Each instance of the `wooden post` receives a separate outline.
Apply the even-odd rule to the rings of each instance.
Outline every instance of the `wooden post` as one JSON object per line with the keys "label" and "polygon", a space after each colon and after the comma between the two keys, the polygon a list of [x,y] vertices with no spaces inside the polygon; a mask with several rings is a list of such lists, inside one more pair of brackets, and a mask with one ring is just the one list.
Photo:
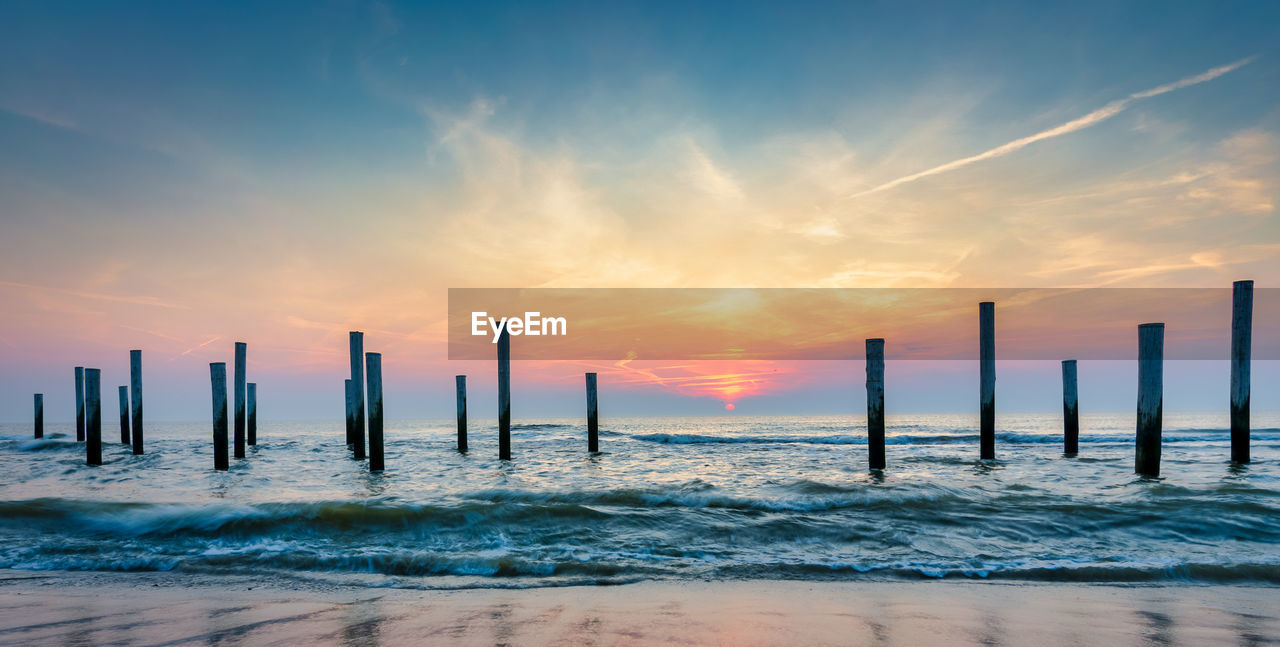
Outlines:
{"label": "wooden post", "polygon": [[130,437],[129,412],[128,405],[128,386],[118,386],[118,393],[120,428],[120,433],[121,443],[126,445],[131,444]]}
{"label": "wooden post", "polygon": [[38,439],[43,438],[44,433],[43,426],[44,411],[43,394],[38,393],[34,395],[34,438]]}
{"label": "wooden post", "polygon": [[1250,462],[1250,387],[1251,365],[1251,332],[1253,293],[1253,280],[1244,280],[1233,283],[1230,417],[1231,461],[1242,464]]}
{"label": "wooden post", "polygon": [[369,411],[368,422],[369,444],[369,471],[374,472],[384,471],[383,433],[383,396],[381,366],[381,353],[366,353],[366,367],[368,387],[368,401]]}
{"label": "wooden post", "polygon": [[346,409],[346,439],[348,450],[354,449],[354,436],[356,409],[356,399],[354,393],[354,387],[351,378],[346,378],[345,383]]}
{"label": "wooden post", "polygon": [[234,353],[234,381],[233,385],[234,417],[234,454],[236,459],[243,459],[246,455],[246,428],[245,403],[246,379],[245,375],[246,343],[236,341]]}
{"label": "wooden post", "polygon": [[78,442],[85,442],[85,406],[84,367],[74,367],[75,381],[76,417],[76,438]]}
{"label": "wooden post", "polygon": [[1075,456],[1078,452],[1078,437],[1079,433],[1078,404],[1077,360],[1063,360],[1062,366],[1063,405],[1064,423],[1064,455]]}
{"label": "wooden post", "polygon": [[144,453],[143,430],[142,368],[141,350],[130,350],[131,402],[131,420],[132,432],[131,437],[133,454],[140,455]]}
{"label": "wooden post", "polygon": [[365,460],[365,355],[363,349],[363,332],[353,331],[349,333],[349,343],[352,387],[354,399],[354,422],[350,441],[353,449],[353,458],[357,460]]}
{"label": "wooden post", "polygon": [[86,457],[87,465],[102,465],[101,436],[101,402],[100,369],[89,368],[84,370],[85,407]]}
{"label": "wooden post", "polygon": [[980,459],[991,460],[995,458],[995,342],[994,302],[980,302],[979,307],[980,329]]}
{"label": "wooden post", "polygon": [[256,432],[257,428],[256,419],[256,406],[257,402],[256,393],[256,383],[247,383],[247,444],[250,446],[256,446]]}
{"label": "wooden post", "polygon": [[869,468],[873,470],[883,470],[886,466],[885,443],[884,396],[884,339],[880,338],[865,339],[867,427]]}
{"label": "wooden post", "polygon": [[455,375],[456,395],[457,419],[457,450],[464,453],[468,451],[467,426],[466,375]]}
{"label": "wooden post", "polygon": [[212,398],[213,439],[214,459],[214,469],[224,471],[229,468],[228,451],[227,393],[226,382],[226,364],[222,362],[210,363]]}
{"label": "wooden post", "polygon": [[1135,473],[1145,476],[1154,477],[1159,476],[1162,430],[1163,354],[1164,323],[1147,323],[1139,326],[1139,374],[1135,463]]}
{"label": "wooden post", "polygon": [[497,343],[498,376],[498,413],[499,439],[499,460],[511,460],[510,435],[510,344],[508,331],[504,328]]}
{"label": "wooden post", "polygon": [[588,451],[592,453],[599,453],[598,432],[598,409],[597,386],[597,373],[588,371],[585,375],[587,406]]}

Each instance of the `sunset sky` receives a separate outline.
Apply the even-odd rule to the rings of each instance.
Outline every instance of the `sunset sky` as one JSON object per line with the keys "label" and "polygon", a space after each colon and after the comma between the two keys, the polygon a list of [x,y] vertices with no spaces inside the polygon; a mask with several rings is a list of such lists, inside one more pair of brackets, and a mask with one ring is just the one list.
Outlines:
{"label": "sunset sky", "polygon": [[[104,386],[126,383],[129,348],[143,348],[148,416],[158,420],[199,420],[208,415],[208,362],[230,360],[234,341],[246,341],[264,418],[340,418],[348,330],[366,330],[366,350],[384,352],[389,418],[451,416],[453,374],[470,373],[476,411],[492,416],[492,363],[446,360],[448,287],[1228,287],[1235,278],[1280,287],[1280,38],[1280,3],[1064,3],[1057,10],[1037,4],[893,3],[350,3],[10,3],[0,10],[0,421],[28,421],[32,392],[44,392],[50,421],[70,420],[74,365],[102,367]],[[520,362],[515,369],[515,414],[580,415],[582,370],[601,372],[602,414],[716,413],[735,401],[737,413],[852,413],[862,408],[860,362],[548,363]],[[889,410],[976,411],[976,362],[890,365]],[[1226,410],[1226,362],[1187,362],[1168,368],[1167,409]],[[1056,363],[1004,363],[997,404],[1003,410],[1054,411],[1058,395]],[[1081,408],[1132,409],[1133,362],[1081,365]],[[1280,409],[1280,366],[1256,362],[1254,408]]]}

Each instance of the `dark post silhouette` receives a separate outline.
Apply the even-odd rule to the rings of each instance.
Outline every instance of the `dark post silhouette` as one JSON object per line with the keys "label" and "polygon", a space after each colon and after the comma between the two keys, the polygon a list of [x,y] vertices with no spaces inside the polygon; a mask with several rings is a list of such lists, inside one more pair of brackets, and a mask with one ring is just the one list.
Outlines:
{"label": "dark post silhouette", "polygon": [[365,460],[365,355],[363,349],[363,333],[358,331],[351,331],[349,337],[352,388],[354,402],[353,433],[350,440],[353,450],[353,458],[357,460]]}
{"label": "dark post silhouette", "polygon": [[884,404],[884,339],[880,338],[865,339],[867,425],[869,469],[882,471],[886,466]]}
{"label": "dark post silhouette", "polygon": [[247,444],[255,447],[257,438],[256,437],[257,426],[256,419],[256,406],[257,402],[256,393],[256,383],[247,383],[247,405]]}
{"label": "dark post silhouette", "polygon": [[455,375],[456,395],[457,421],[457,450],[464,453],[468,451],[467,426],[467,410],[466,375]]}
{"label": "dark post silhouette", "polygon": [[44,411],[43,394],[38,393],[34,395],[34,438],[38,439],[43,438],[44,432],[43,428],[44,426]]}
{"label": "dark post silhouette", "polygon": [[368,389],[368,401],[369,411],[368,422],[369,444],[369,471],[374,472],[384,471],[383,432],[383,395],[381,365],[381,353],[366,353],[366,366]]}
{"label": "dark post silhouette", "polygon": [[979,307],[980,329],[980,458],[984,460],[995,459],[995,341],[994,302],[980,302]]}
{"label": "dark post silhouette", "polygon": [[75,367],[74,371],[75,377],[76,421],[76,438],[78,442],[85,442],[85,404],[84,367]]}
{"label": "dark post silhouette", "polygon": [[128,401],[128,386],[118,386],[119,415],[120,423],[120,442],[127,445],[131,444],[130,433],[130,427]]}
{"label": "dark post silhouette", "polygon": [[140,455],[144,453],[143,428],[142,369],[142,350],[130,350],[130,362],[131,420],[132,432],[131,437],[133,454]]}
{"label": "dark post silhouette", "polygon": [[345,381],[346,415],[346,436],[347,448],[350,450],[354,449],[354,440],[355,418],[356,412],[355,405],[356,399],[353,390],[353,381],[348,377]]}
{"label": "dark post silhouette", "polygon": [[510,345],[509,334],[505,328],[499,337],[497,345],[498,375],[498,413],[499,439],[499,460],[511,460],[510,435]]}
{"label": "dark post silhouette", "polygon": [[210,363],[212,402],[214,464],[214,470],[227,470],[229,466],[228,453],[228,437],[226,371],[226,364],[222,362]]}
{"label": "dark post silhouette", "polygon": [[101,436],[101,388],[100,369],[88,368],[84,372],[85,402],[84,400],[86,429],[86,465],[102,465]]}
{"label": "dark post silhouette", "polygon": [[234,353],[234,381],[233,385],[234,393],[233,397],[234,405],[234,456],[239,459],[246,458],[246,425],[245,396],[246,386],[245,367],[247,346],[242,342],[236,342]]}
{"label": "dark post silhouette", "polygon": [[1250,462],[1250,387],[1251,365],[1251,331],[1253,296],[1253,280],[1244,280],[1233,283],[1230,416],[1231,461],[1241,464]]}
{"label": "dark post silhouette", "polygon": [[1078,439],[1079,431],[1078,408],[1077,360],[1063,360],[1062,367],[1063,402],[1064,426],[1064,455],[1073,456],[1078,453]]}
{"label": "dark post silhouette", "polygon": [[587,372],[585,376],[587,407],[588,451],[594,453],[599,452],[598,431],[598,409],[597,386],[597,372]]}
{"label": "dark post silhouette", "polygon": [[1139,326],[1139,364],[1135,466],[1135,472],[1140,475],[1154,477],[1159,476],[1162,426],[1163,353],[1164,323],[1147,323]]}

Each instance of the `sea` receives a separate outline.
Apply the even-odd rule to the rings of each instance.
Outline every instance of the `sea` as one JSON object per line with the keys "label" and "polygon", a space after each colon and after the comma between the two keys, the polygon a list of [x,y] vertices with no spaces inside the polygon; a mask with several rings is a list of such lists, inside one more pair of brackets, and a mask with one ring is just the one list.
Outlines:
{"label": "sea", "polygon": [[147,423],[145,456],[118,443],[119,429],[104,423],[104,465],[89,468],[71,425],[47,425],[45,439],[32,439],[30,425],[0,424],[0,568],[30,571],[162,571],[263,576],[346,586],[422,588],[505,588],[620,584],[644,580],[876,580],[983,579],[1090,582],[1280,582],[1280,416],[1254,416],[1251,464],[1232,465],[1225,413],[1165,415],[1161,478],[1134,475],[1134,415],[1083,415],[1078,456],[1062,455],[1061,415],[1001,415],[995,461],[979,461],[976,414],[889,416],[886,471],[869,472],[864,419],[846,416],[604,418],[601,422],[600,453],[588,454],[582,419],[519,420],[512,428],[513,461],[498,461],[496,422],[472,420],[469,453],[457,452],[454,420],[390,421],[386,429],[386,471],[377,474],[350,456],[342,422],[261,422],[256,444],[226,472],[214,471],[210,423]]}

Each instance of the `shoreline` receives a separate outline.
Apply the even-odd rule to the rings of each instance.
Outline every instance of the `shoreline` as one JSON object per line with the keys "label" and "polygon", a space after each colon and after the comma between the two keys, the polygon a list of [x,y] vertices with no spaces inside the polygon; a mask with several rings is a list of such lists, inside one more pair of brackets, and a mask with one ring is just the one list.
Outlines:
{"label": "shoreline", "polygon": [[1280,613],[1273,603],[1280,587],[1259,583],[1077,583],[1006,581],[843,582],[782,580],[702,581],[648,581],[610,586],[430,589],[384,588],[279,578],[163,572],[0,571],[0,644],[112,644],[135,645],[235,644],[386,645],[447,643],[453,645],[526,644],[530,645],[643,644],[808,645],[833,644],[903,645],[1008,644],[1255,644],[1280,641]]}

